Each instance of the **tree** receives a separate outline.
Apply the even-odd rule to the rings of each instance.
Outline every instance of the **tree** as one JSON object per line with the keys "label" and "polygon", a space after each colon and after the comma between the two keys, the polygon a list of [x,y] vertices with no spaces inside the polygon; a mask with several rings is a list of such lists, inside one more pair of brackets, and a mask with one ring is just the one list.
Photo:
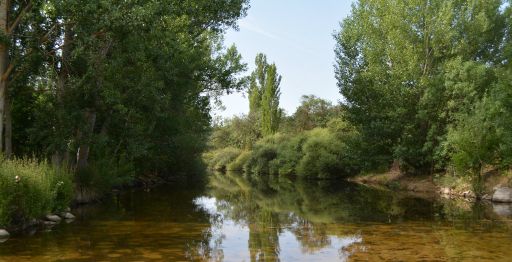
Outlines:
{"label": "tree", "polygon": [[[0,43],[0,153],[4,152],[9,158],[12,152],[12,127],[11,104],[8,97],[8,88],[11,76],[16,65],[11,60],[17,45],[21,45],[21,38],[14,33],[18,30],[20,24],[26,17],[31,10],[34,4],[33,1],[0,1],[0,32],[1,36]],[[4,125],[5,127],[5,134],[4,131]]]}
{"label": "tree", "polygon": [[255,59],[256,68],[252,73],[250,77],[250,84],[248,92],[249,96],[250,115],[256,115],[260,116],[261,126],[261,132],[263,136],[269,135],[275,133],[279,127],[279,123],[282,113],[279,107],[280,88],[281,76],[277,74],[277,69],[275,64],[268,64],[266,54],[258,53]]}
{"label": "tree", "polygon": [[270,135],[276,133],[278,129],[281,116],[281,109],[279,108],[280,88],[281,76],[277,74],[277,69],[275,64],[269,65],[267,70],[265,84],[263,92],[261,104],[262,126],[262,132],[263,136]]}
{"label": "tree", "polygon": [[262,97],[264,90],[265,86],[265,82],[268,66],[266,55],[262,54],[263,53],[258,53],[255,59],[256,68],[251,75],[250,79],[249,96],[250,114],[259,114],[261,109]]}
{"label": "tree", "polygon": [[9,153],[11,133],[14,153],[18,155],[35,155],[41,158],[52,158],[56,164],[66,163],[78,171],[90,172],[101,162],[114,166],[126,160],[137,167],[139,173],[169,173],[173,170],[187,167],[187,161],[198,157],[205,145],[210,123],[210,101],[225,93],[244,88],[247,80],[239,75],[247,69],[235,47],[224,47],[222,36],[226,29],[236,26],[236,21],[247,13],[248,4],[247,0],[183,1],[170,0],[160,1],[93,1],[75,0],[21,1],[2,1],[0,7],[0,26],[3,31],[0,47],[2,82],[0,86],[0,150],[5,145],[5,153]]}
{"label": "tree", "polygon": [[342,22],[340,32],[336,34],[336,76],[341,93],[345,98],[348,119],[358,127],[364,143],[361,149],[375,167],[388,165],[395,159],[399,160],[403,169],[411,173],[431,172],[437,168],[442,169],[446,165],[448,156],[445,148],[448,128],[458,113],[471,110],[471,105],[482,98],[490,87],[488,83],[496,80],[492,69],[505,61],[501,54],[505,39],[507,15],[501,9],[505,1],[406,1],[360,0],[353,7],[352,14]]}
{"label": "tree", "polygon": [[511,166],[512,162],[512,129],[510,128],[512,124],[512,74],[512,70],[508,69],[498,69],[499,80],[493,84],[492,90],[479,101],[475,103],[474,107],[470,111],[459,114],[448,132],[447,145],[451,158],[451,162],[459,174],[468,174],[473,180],[474,191],[478,194],[482,192],[484,168],[489,165],[505,169]]}
{"label": "tree", "polygon": [[329,101],[319,98],[313,95],[303,95],[301,99],[301,103],[297,109],[293,116],[297,131],[301,132],[303,131],[310,130],[317,127],[326,127],[329,120],[335,117],[337,108],[332,105]]}

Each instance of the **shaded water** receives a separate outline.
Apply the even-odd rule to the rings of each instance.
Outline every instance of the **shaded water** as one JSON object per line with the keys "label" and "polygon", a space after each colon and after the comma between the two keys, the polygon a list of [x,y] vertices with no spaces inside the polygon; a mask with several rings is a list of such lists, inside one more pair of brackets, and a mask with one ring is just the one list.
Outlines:
{"label": "shaded water", "polygon": [[283,179],[260,180],[247,178],[237,174],[211,174],[206,185],[199,183],[180,184],[156,189],[150,192],[136,191],[124,193],[119,199],[114,198],[97,205],[86,206],[73,211],[78,218],[74,223],[59,225],[50,231],[38,232],[31,236],[26,234],[13,237],[0,245],[0,261],[242,261],[470,261],[509,261],[512,257],[512,221],[506,218],[511,206],[493,206],[489,204],[471,204],[464,201],[437,200],[393,193],[341,182],[306,182]]}

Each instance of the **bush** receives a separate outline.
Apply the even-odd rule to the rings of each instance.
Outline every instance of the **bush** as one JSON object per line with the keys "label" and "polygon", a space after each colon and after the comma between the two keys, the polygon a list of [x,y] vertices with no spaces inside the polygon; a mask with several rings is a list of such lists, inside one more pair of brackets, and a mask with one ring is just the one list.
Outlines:
{"label": "bush", "polygon": [[263,138],[256,143],[251,151],[243,151],[232,148],[228,148],[212,151],[203,156],[209,166],[217,170],[242,171],[256,175],[297,175],[312,178],[330,178],[341,175],[345,176],[355,174],[361,170],[358,159],[358,151],[357,147],[360,136],[354,129],[342,121],[331,121],[326,128],[317,128],[310,131],[298,133],[279,133]]}
{"label": "bush", "polygon": [[285,141],[279,144],[278,145],[277,150],[278,152],[277,157],[274,162],[278,167],[277,173],[280,175],[295,175],[297,165],[304,155],[303,150],[303,145],[307,139],[307,136],[303,134],[298,134],[289,138]]}
{"label": "bush", "polygon": [[5,226],[13,224],[23,223],[31,219],[42,217],[48,213],[62,211],[68,206],[73,197],[73,187],[71,175],[63,170],[54,168],[45,162],[39,162],[33,159],[18,159],[8,160],[0,157],[0,226]]}
{"label": "bush", "polygon": [[254,149],[250,157],[244,166],[244,171],[248,173],[259,175],[266,174],[270,174],[269,162],[275,158],[277,154],[275,146],[267,144],[262,144],[264,145],[260,145]]}
{"label": "bush", "polygon": [[252,151],[244,151],[232,162],[227,166],[227,171],[244,171],[244,165],[247,163],[251,156]]}
{"label": "bush", "polygon": [[118,187],[132,183],[135,177],[135,168],[132,161],[130,161],[123,157],[116,159],[109,158],[105,155],[104,157],[99,157],[88,165],[84,170],[77,172],[76,179],[76,185],[94,192],[98,196],[109,191],[113,188]]}
{"label": "bush", "polygon": [[297,165],[297,173],[302,176],[321,178],[328,178],[341,173],[343,169],[341,161],[341,157],[343,145],[334,135],[334,134],[327,129],[318,129],[318,128],[308,132],[308,138],[303,147],[304,156]]}
{"label": "bush", "polygon": [[242,151],[240,149],[229,147],[221,149],[215,150],[204,154],[203,159],[211,169],[218,171],[226,171],[228,165],[232,162],[240,155]]}

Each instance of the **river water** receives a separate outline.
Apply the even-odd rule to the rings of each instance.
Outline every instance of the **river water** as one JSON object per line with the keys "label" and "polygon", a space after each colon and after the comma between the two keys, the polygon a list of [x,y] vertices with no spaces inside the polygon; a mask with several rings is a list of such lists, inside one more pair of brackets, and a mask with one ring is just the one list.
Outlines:
{"label": "river water", "polygon": [[222,261],[512,261],[511,207],[486,203],[473,204],[462,200],[444,200],[426,196],[417,196],[389,192],[343,182],[307,182],[282,178],[262,179],[249,178],[239,174],[211,174],[205,182],[184,182],[147,191],[136,190],[73,210],[77,218],[74,222],[61,224],[48,230],[19,234],[0,244],[0,261]]}

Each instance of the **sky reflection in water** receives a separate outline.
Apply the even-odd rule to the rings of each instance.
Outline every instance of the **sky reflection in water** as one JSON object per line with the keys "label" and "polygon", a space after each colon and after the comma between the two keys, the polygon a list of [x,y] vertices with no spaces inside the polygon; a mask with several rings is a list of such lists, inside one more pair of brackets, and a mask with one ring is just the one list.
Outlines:
{"label": "sky reflection in water", "polygon": [[512,256],[510,226],[512,222],[504,210],[512,210],[509,206],[494,207],[490,204],[474,204],[463,201],[451,201],[393,193],[341,182],[319,181],[315,182],[299,181],[282,178],[256,179],[237,174],[212,174],[206,183],[193,182],[163,187],[147,192],[138,191],[126,192],[118,199],[107,199],[102,204],[84,206],[74,211],[78,219],[73,224],[62,224],[49,231],[15,236],[0,245],[0,261],[226,261],[407,261],[507,261]]}

